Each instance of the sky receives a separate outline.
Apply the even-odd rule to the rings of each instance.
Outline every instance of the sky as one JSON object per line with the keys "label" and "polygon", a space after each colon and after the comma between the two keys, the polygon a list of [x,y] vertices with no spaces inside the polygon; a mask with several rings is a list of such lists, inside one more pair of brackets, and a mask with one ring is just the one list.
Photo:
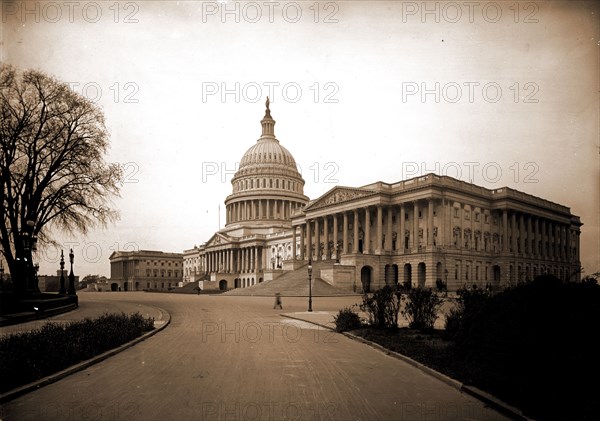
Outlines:
{"label": "sky", "polygon": [[[105,160],[121,164],[125,175],[120,197],[112,202],[121,219],[105,229],[93,229],[85,236],[68,237],[59,232],[52,233],[63,249],[74,248],[76,275],[110,275],[109,255],[115,250],[158,250],[178,253],[207,241],[225,222],[224,198],[232,192],[230,182],[242,154],[259,139],[266,95],[270,97],[276,137],[293,155],[306,182],[304,193],[313,200],[337,185],[357,187],[379,181],[394,182],[433,172],[492,188],[507,186],[569,207],[582,220],[581,257],[584,273],[600,272],[600,163],[599,90],[600,7],[597,2],[519,2],[283,1],[271,2],[127,1],[1,2],[0,60],[19,69],[39,69],[65,82],[103,108],[112,143]],[[58,269],[59,248],[52,246],[39,250],[40,274],[52,274]]]}

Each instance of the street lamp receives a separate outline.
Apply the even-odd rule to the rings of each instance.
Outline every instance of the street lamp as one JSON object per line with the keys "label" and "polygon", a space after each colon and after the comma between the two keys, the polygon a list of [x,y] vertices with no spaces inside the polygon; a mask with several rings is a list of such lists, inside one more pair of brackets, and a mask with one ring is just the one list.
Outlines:
{"label": "street lamp", "polygon": [[308,271],[309,291],[308,312],[312,312],[312,259],[309,259],[308,266]]}
{"label": "street lamp", "polygon": [[73,249],[70,249],[69,257],[70,259],[70,272],[68,277],[69,281],[69,285],[68,292],[69,295],[76,295],[75,284],[75,278],[73,270],[74,256]]}
{"label": "street lamp", "polygon": [[61,250],[60,271],[60,287],[59,294],[62,295],[66,295],[65,283],[64,270],[65,263],[64,258],[64,254],[63,250]]}

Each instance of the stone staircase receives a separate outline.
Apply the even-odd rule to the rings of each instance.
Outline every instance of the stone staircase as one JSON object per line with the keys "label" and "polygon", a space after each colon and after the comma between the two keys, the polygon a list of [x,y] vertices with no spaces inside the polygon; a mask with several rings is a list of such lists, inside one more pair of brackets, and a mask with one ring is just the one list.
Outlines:
{"label": "stone staircase", "polygon": [[[287,271],[277,279],[257,284],[253,286],[245,288],[238,288],[224,293],[224,295],[243,296],[273,296],[278,292],[283,296],[308,296],[308,276],[307,263],[293,271]],[[317,276],[312,276],[312,296],[319,296],[354,295],[351,291],[342,290],[331,285],[321,279]],[[319,274],[321,269],[333,265],[334,261],[321,261],[313,263],[313,274]]]}

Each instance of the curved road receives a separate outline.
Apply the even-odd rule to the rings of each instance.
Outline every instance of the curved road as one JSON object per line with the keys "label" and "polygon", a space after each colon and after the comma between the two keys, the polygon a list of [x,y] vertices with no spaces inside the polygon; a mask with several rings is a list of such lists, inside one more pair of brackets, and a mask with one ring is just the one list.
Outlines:
{"label": "curved road", "polygon": [[[361,343],[307,323],[293,321],[280,316],[281,310],[272,310],[273,298],[139,293],[86,293],[80,295],[81,308],[128,308],[141,304],[145,308],[162,307],[171,313],[171,324],[165,330],[125,351],[87,369],[3,405],[0,414],[2,420],[225,420],[496,420],[507,419],[473,398],[403,362]],[[358,301],[357,297],[314,298],[314,310],[335,310]],[[283,298],[284,312],[302,311],[306,309],[306,298]]]}

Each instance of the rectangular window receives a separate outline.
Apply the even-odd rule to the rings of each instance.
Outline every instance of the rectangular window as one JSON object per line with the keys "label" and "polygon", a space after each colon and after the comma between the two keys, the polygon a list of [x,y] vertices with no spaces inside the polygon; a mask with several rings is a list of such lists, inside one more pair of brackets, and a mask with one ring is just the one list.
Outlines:
{"label": "rectangular window", "polygon": [[454,217],[457,218],[459,217],[459,208],[454,208]]}
{"label": "rectangular window", "polygon": [[475,221],[478,222],[480,221],[480,215],[479,213],[475,213]]}

